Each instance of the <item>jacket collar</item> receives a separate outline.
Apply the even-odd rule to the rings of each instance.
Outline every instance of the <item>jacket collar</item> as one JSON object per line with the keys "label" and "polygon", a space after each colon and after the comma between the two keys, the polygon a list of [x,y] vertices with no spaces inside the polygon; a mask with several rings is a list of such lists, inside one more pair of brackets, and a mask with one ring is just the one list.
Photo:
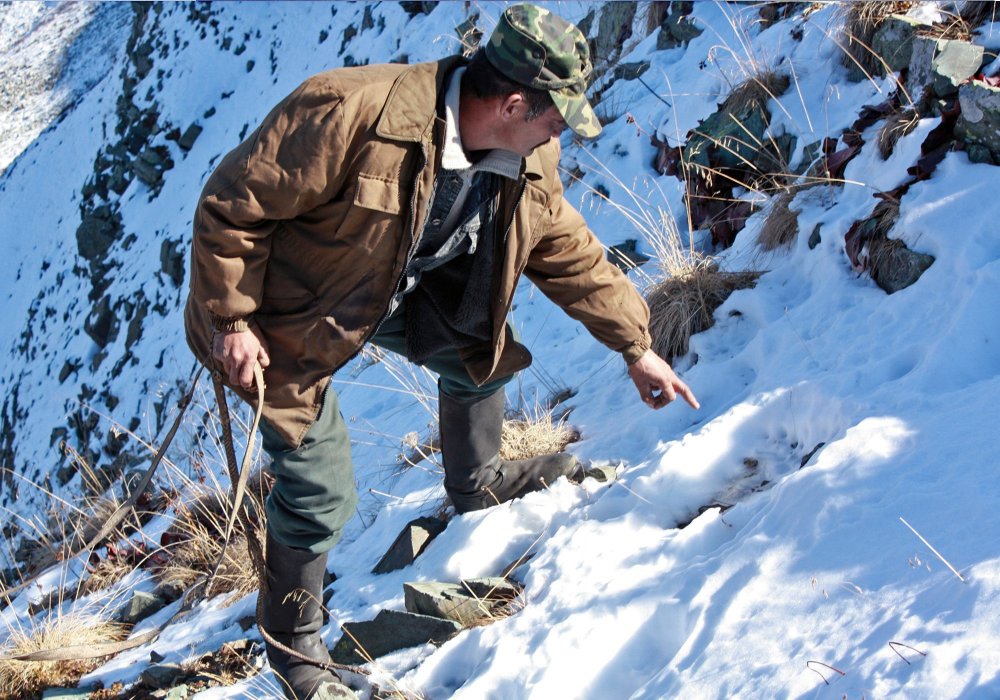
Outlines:
{"label": "jacket collar", "polygon": [[[432,134],[436,119],[438,98],[446,88],[446,80],[449,73],[467,61],[460,56],[451,56],[439,61],[415,64],[401,73],[390,90],[385,106],[376,126],[376,134],[383,138],[412,142],[419,142]],[[544,176],[544,166],[537,150],[525,160],[523,171],[527,179],[538,180]]]}
{"label": "jacket collar", "polygon": [[376,134],[383,138],[403,141],[418,142],[432,132],[435,121],[438,98],[443,92],[447,75],[456,67],[466,61],[461,56],[452,56],[439,61],[416,64],[401,73],[392,87],[376,127]]}

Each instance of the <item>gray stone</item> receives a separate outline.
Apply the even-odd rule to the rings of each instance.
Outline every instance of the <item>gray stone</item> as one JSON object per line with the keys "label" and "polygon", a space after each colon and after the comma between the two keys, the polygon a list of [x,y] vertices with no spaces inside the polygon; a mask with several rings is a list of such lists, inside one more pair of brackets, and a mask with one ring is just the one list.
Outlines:
{"label": "gray stone", "polygon": [[185,700],[189,695],[189,688],[187,684],[181,684],[172,688],[165,696],[165,700]]}
{"label": "gray stone", "polygon": [[910,65],[913,49],[913,42],[916,30],[921,24],[912,18],[899,15],[892,15],[879,25],[872,38],[872,49],[884,61],[891,72],[897,72]]}
{"label": "gray stone", "polygon": [[[970,159],[976,162],[994,162],[1000,155],[1000,90],[978,81],[973,81],[959,88],[959,99],[961,107],[961,113],[956,124],[955,136],[967,144]],[[974,149],[973,146],[979,146],[986,149],[991,157],[987,159],[981,149]]]}
{"label": "gray stone", "polygon": [[820,244],[821,240],[821,230],[822,224],[817,223],[814,228],[808,240],[808,245],[809,249],[814,249]]}
{"label": "gray stone", "polygon": [[639,267],[651,258],[638,251],[638,241],[635,239],[629,239],[619,244],[609,247],[607,254],[607,259],[626,273],[631,270]]}
{"label": "gray stone", "polygon": [[422,517],[412,521],[405,526],[388,550],[373,569],[371,573],[382,574],[401,569],[413,563],[431,541],[444,531],[447,525],[445,521],[431,517]]}
{"label": "gray stone", "polygon": [[523,591],[523,587],[518,584],[503,577],[480,577],[482,578],[463,579],[461,583],[470,594],[480,599],[509,602],[517,598]]}
{"label": "gray stone", "polygon": [[50,688],[45,690],[41,696],[41,700],[85,700],[95,688],[92,687],[86,687],[82,688]]}
{"label": "gray stone", "polygon": [[616,481],[618,477],[616,467],[612,465],[607,465],[605,466],[595,467],[585,470],[585,477],[593,478],[599,482],[608,483]]}
{"label": "gray stone", "polygon": [[105,204],[84,215],[76,234],[79,254],[88,260],[94,260],[103,257],[119,236],[121,232],[121,219],[118,213],[113,211]]}
{"label": "gray stone", "polygon": [[977,72],[982,64],[984,53],[983,47],[964,41],[914,37],[906,85],[908,93],[915,102],[919,101],[926,86],[930,86],[932,93],[938,97],[952,96],[957,92],[958,86]]}
{"label": "gray stone", "polygon": [[175,240],[164,240],[161,245],[160,257],[161,267],[161,271],[168,276],[175,286],[179,288],[183,282],[185,277],[185,271],[184,258],[186,247],[183,242],[183,239],[179,238]]}
{"label": "gray stone", "polygon": [[154,664],[147,667],[141,674],[141,681],[150,688],[168,688],[174,685],[174,682],[184,674],[184,671],[180,665],[173,663],[168,663],[164,664]]}
{"label": "gray stone", "polygon": [[594,66],[610,61],[620,55],[624,42],[632,35],[632,26],[636,13],[637,3],[629,2],[612,2],[603,4],[598,21],[598,35],[591,40],[591,55]]}
{"label": "gray stone", "polygon": [[84,323],[84,330],[94,341],[100,347],[104,347],[117,336],[118,322],[116,317],[110,306],[110,297],[106,294],[94,307]]}
{"label": "gray stone", "polygon": [[461,625],[449,620],[405,612],[381,610],[373,621],[350,623],[343,624],[344,634],[331,652],[333,660],[338,663],[355,664],[363,663],[398,650],[428,643],[441,644],[454,636],[461,630]]}
{"label": "gray stone", "polygon": [[870,273],[873,280],[889,295],[914,284],[936,259],[932,255],[912,251],[896,238],[869,242],[870,258]]}
{"label": "gray stone", "polygon": [[639,62],[619,63],[614,68],[612,75],[615,80],[635,80],[648,70],[651,64],[649,61],[641,61]]}
{"label": "gray stone", "polygon": [[[489,597],[473,595],[466,585],[440,582],[404,582],[404,604],[408,611],[454,621],[464,626],[479,624],[494,617],[498,610],[510,601],[511,597]],[[485,593],[489,590],[489,585],[479,585],[478,590]]]}
{"label": "gray stone", "polygon": [[179,138],[177,142],[179,147],[186,151],[190,150],[203,129],[200,125],[194,123],[189,126]]}
{"label": "gray stone", "polygon": [[165,607],[166,603],[163,599],[152,594],[140,591],[134,591],[130,601],[123,609],[120,615],[120,621],[126,624],[134,624],[150,616]]}
{"label": "gray stone", "polygon": [[670,12],[661,24],[657,38],[656,50],[664,50],[684,45],[701,34],[704,30],[696,25],[688,16],[689,10],[680,3],[674,3]]}

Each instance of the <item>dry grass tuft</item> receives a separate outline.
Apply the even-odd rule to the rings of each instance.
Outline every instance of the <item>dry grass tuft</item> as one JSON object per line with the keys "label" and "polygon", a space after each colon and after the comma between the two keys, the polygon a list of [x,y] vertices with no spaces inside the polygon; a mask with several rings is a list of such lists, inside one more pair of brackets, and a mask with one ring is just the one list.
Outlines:
{"label": "dry grass tuft", "polygon": [[877,135],[877,144],[882,158],[887,159],[893,151],[899,139],[913,131],[919,122],[920,117],[915,110],[908,109],[891,112],[885,120]]}
{"label": "dry grass tuft", "polygon": [[117,583],[136,569],[136,564],[129,560],[114,558],[106,558],[97,563],[90,572],[87,578],[80,583],[80,595],[88,595],[106,589]]}
{"label": "dry grass tuft", "polygon": [[[5,643],[0,649],[0,655],[17,655],[78,645],[92,645],[122,640],[128,636],[124,625],[106,620],[90,611],[76,611],[32,620],[30,628],[12,628]],[[48,687],[74,685],[81,676],[105,662],[101,658],[69,661],[0,661],[0,700],[22,700],[33,696]]]}
{"label": "dry grass tuft", "polygon": [[790,76],[767,70],[755,75],[752,75],[735,87],[721,107],[728,110],[733,114],[737,114],[751,108],[756,109],[764,109],[769,99],[776,99],[786,92],[791,84]]}
{"label": "dry grass tuft", "polygon": [[162,585],[186,590],[212,571],[221,556],[221,564],[207,589],[199,592],[205,598],[234,591],[233,601],[256,590],[258,586],[258,578],[247,552],[247,536],[255,537],[262,547],[265,539],[266,525],[263,504],[272,482],[270,477],[259,472],[251,476],[247,491],[251,498],[250,518],[253,532],[247,533],[240,521],[236,522],[229,544],[225,546],[224,537],[229,507],[229,495],[220,489],[212,490],[195,499],[192,504],[176,503],[174,522],[162,538],[167,560],[157,571],[157,579]]}
{"label": "dry grass tuft", "polygon": [[650,308],[650,331],[653,341],[653,350],[670,363],[675,357],[687,353],[691,336],[711,327],[714,322],[713,313],[728,297],[733,291],[753,287],[761,273],[756,271],[728,272],[720,270],[714,261],[704,259],[682,277],[670,277],[650,287],[646,293],[646,300]]}
{"label": "dry grass tuft", "polygon": [[522,417],[504,420],[501,438],[500,457],[505,460],[519,460],[563,451],[568,444],[579,440],[579,433],[567,424],[565,416],[561,418],[555,418],[552,410],[537,406],[533,409],[522,411]]}
{"label": "dry grass tuft", "polygon": [[847,10],[844,24],[842,48],[844,49],[843,64],[849,68],[858,68],[869,77],[883,75],[886,71],[885,63],[872,48],[873,37],[879,26],[889,15],[905,13],[913,3],[887,0],[872,0],[863,2],[847,2]]}
{"label": "dry grass tuft", "polygon": [[791,209],[789,205],[795,196],[795,192],[783,192],[772,198],[770,211],[759,234],[758,241],[764,250],[770,251],[782,246],[788,246],[793,242],[798,232],[798,212]]}

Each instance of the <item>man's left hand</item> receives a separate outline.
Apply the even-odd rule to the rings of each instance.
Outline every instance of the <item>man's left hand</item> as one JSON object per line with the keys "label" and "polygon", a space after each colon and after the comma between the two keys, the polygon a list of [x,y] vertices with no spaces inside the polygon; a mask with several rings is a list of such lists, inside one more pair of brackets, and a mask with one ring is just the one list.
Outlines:
{"label": "man's left hand", "polygon": [[628,367],[628,373],[635,384],[644,403],[654,409],[659,409],[675,400],[676,396],[680,394],[692,408],[697,409],[701,406],[690,388],[678,378],[668,363],[651,350],[647,350],[641,358]]}

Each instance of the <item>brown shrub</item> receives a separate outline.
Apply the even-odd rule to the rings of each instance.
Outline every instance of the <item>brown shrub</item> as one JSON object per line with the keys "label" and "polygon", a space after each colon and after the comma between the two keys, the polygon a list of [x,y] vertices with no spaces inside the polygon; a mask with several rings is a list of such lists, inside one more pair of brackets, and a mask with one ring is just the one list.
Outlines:
{"label": "brown shrub", "polygon": [[688,351],[690,337],[711,327],[714,322],[713,313],[736,289],[752,288],[761,273],[756,271],[728,272],[720,270],[714,262],[705,261],[682,277],[670,277],[652,286],[646,293],[646,300],[650,308],[650,331],[653,341],[653,350],[668,362]]}
{"label": "brown shrub", "polygon": [[790,204],[795,195],[795,192],[783,192],[772,198],[770,211],[763,225],[758,238],[758,242],[764,250],[770,251],[782,246],[790,245],[798,233],[798,213],[790,208]]}

